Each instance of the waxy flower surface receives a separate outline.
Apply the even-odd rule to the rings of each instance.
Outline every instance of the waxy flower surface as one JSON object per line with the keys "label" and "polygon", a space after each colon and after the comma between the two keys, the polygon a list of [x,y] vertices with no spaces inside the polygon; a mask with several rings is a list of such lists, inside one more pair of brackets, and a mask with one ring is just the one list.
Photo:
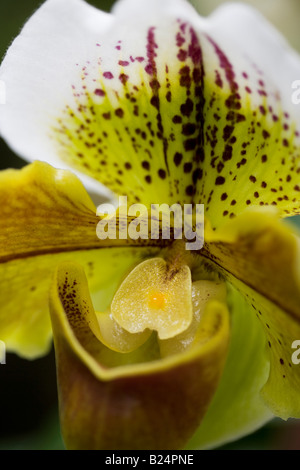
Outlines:
{"label": "waxy flower surface", "polygon": [[[195,449],[215,446],[251,432],[275,416],[300,418],[300,369],[292,361],[292,343],[300,338],[300,291],[299,238],[281,218],[300,214],[300,108],[291,102],[292,82],[300,77],[300,59],[277,33],[258,13],[241,5],[227,5],[205,20],[184,0],[121,0],[109,15],[79,0],[47,0],[26,24],[19,37],[12,44],[0,68],[0,78],[6,85],[6,103],[0,107],[0,133],[13,149],[26,160],[35,161],[21,170],[4,170],[0,175],[0,338],[14,352],[31,359],[48,352],[53,337],[56,355],[61,427],[67,449]],[[100,217],[82,182],[90,191],[125,196],[135,209],[156,204],[204,205],[205,225],[204,246],[198,250],[186,250],[185,239],[176,239],[172,218],[169,240],[156,235],[99,239],[96,232]],[[132,229],[133,214],[121,216],[121,208],[115,213],[119,229]]]}

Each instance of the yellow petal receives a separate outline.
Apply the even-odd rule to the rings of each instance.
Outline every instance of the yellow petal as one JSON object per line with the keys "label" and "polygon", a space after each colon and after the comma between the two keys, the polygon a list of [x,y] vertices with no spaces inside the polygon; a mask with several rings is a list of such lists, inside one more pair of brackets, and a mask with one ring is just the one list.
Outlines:
{"label": "yellow petal", "polygon": [[[43,354],[49,349],[51,340],[51,326],[48,311],[48,291],[54,270],[58,263],[67,260],[80,262],[86,269],[92,293],[97,293],[97,300],[100,302],[106,289],[106,302],[110,301],[112,295],[124,273],[147,255],[142,247],[134,254],[131,248],[111,250],[103,248],[112,244],[128,243],[124,240],[99,240],[95,232],[98,221],[95,207],[79,180],[69,172],[55,169],[44,163],[36,162],[20,170],[7,170],[0,173],[0,335],[0,339],[6,343],[8,349],[30,358]],[[105,310],[109,304],[99,304],[99,309]]]}
{"label": "yellow petal", "polygon": [[205,255],[209,257],[224,276],[244,294],[265,331],[271,363],[270,375],[267,383],[263,390],[264,399],[274,413],[282,418],[293,417],[300,417],[300,400],[299,396],[300,378],[300,368],[292,362],[292,343],[300,337],[300,286],[299,257],[300,250],[299,240],[293,232],[285,225],[279,222],[275,213],[269,210],[251,210],[234,219],[221,229],[215,232],[207,233],[208,248]]}
{"label": "yellow petal", "polygon": [[205,413],[218,384],[223,368],[227,352],[229,333],[229,319],[227,310],[224,305],[216,301],[209,304],[205,313],[211,335],[207,342],[198,345],[184,353],[160,359],[157,342],[155,347],[155,337],[150,338],[150,345],[146,345],[134,353],[120,354],[109,350],[97,339],[92,330],[95,324],[95,314],[82,268],[73,263],[65,263],[58,268],[51,291],[50,304],[56,354],[62,434],[68,449],[144,449],[181,449],[197,428]]}
{"label": "yellow petal", "polygon": [[241,294],[231,286],[227,285],[227,299],[230,316],[231,333],[230,338],[230,345],[223,374],[216,392],[205,416],[200,426],[186,447],[192,449],[215,448],[241,438],[259,429],[274,417],[261,396],[261,390],[268,378],[270,366],[270,362],[266,348],[266,338],[262,327],[255,315],[251,315],[251,308]]}
{"label": "yellow petal", "polygon": [[55,169],[46,163],[36,162],[20,170],[6,170],[0,173],[0,199],[1,207],[0,230],[0,261],[5,261],[31,255],[88,249],[117,245],[134,244],[134,240],[99,240],[96,231],[99,220],[96,214],[96,208],[78,178],[68,171]]}
{"label": "yellow petal", "polygon": [[[215,228],[222,225],[223,221],[240,214],[247,206],[277,206],[282,216],[299,214],[299,156],[300,136],[296,117],[283,98],[286,92],[268,71],[263,74],[255,58],[235,49],[236,44],[231,44],[202,29],[204,24],[167,17],[163,20],[158,18],[155,23],[136,25],[140,48],[139,57],[135,54],[136,41],[132,44],[128,35],[122,38],[122,50],[111,46],[109,66],[111,79],[107,79],[103,49],[99,49],[100,59],[99,64],[80,66],[73,77],[79,83],[67,103],[63,103],[53,126],[53,141],[57,146],[57,153],[66,164],[100,181],[117,194],[125,191],[131,201],[147,203],[202,202]],[[280,57],[285,60],[284,51],[278,46]]]}

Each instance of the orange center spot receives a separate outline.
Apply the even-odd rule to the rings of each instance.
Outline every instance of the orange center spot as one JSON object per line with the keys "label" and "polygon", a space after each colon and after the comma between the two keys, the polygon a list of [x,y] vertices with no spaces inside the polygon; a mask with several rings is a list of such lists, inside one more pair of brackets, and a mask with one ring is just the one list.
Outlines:
{"label": "orange center spot", "polygon": [[163,293],[159,292],[154,292],[149,295],[149,299],[148,304],[150,308],[155,309],[160,309],[164,308],[165,304],[165,296]]}

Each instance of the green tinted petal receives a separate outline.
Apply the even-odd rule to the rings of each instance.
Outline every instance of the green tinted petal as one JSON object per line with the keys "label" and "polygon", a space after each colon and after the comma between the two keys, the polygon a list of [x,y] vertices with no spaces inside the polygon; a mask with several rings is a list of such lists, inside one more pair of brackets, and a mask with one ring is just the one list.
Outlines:
{"label": "green tinted petal", "polygon": [[300,368],[293,363],[292,356],[294,352],[291,344],[300,337],[300,305],[299,238],[287,227],[278,221],[277,217],[270,211],[255,211],[246,212],[229,223],[225,228],[207,235],[210,239],[208,255],[223,274],[245,297],[252,311],[262,324],[268,343],[268,348],[270,359],[270,374],[266,385],[263,390],[263,398],[274,414],[283,418],[300,417],[300,401],[299,397],[300,375]]}
{"label": "green tinted petal", "polygon": [[[195,30],[176,18],[167,18],[168,25],[150,26],[139,32],[141,37],[127,43],[126,37],[120,36],[118,41],[108,43],[114,54],[108,69],[101,65],[103,56],[109,54],[104,44],[99,47],[99,64],[87,65],[79,73],[83,79],[80,89],[74,89],[74,103],[68,103],[53,126],[53,138],[60,144],[57,148],[60,155],[68,164],[100,181],[117,193],[126,193],[132,201],[141,201],[147,204],[151,203],[184,201],[191,202],[193,195],[193,183],[201,177],[199,166],[202,155],[201,129],[203,118],[201,114],[203,102],[203,75],[202,52]],[[141,42],[137,52],[137,41]]]}
{"label": "green tinted petal", "polygon": [[265,404],[260,393],[268,378],[270,367],[268,353],[266,349],[266,338],[262,328],[246,302],[237,290],[230,288],[228,298],[231,317],[231,338],[230,347],[222,377],[219,386],[200,427],[187,445],[187,449],[216,447],[242,437],[256,430],[273,417],[269,409]]}
{"label": "green tinted petal", "polygon": [[[204,203],[214,228],[241,213],[247,206],[276,206],[281,216],[293,215],[299,213],[300,166],[299,133],[291,116],[283,110],[276,88],[269,87],[268,78],[245,63],[244,70],[236,69],[229,55],[225,54],[221,47],[210,38],[213,48],[210,52],[211,59],[206,62],[206,76],[210,81],[210,99],[206,101],[205,116],[205,148],[204,177],[201,184],[197,187],[197,199]],[[215,73],[216,79],[212,80]]]}

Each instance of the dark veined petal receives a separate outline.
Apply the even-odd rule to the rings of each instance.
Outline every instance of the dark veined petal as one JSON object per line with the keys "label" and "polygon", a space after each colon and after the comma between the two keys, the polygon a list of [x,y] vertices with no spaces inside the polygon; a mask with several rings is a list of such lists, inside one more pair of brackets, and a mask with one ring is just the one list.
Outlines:
{"label": "dark veined petal", "polygon": [[108,349],[98,340],[99,326],[89,294],[84,272],[81,267],[73,263],[65,263],[59,266],[55,276],[50,298],[50,304],[57,364],[61,422],[63,436],[68,449],[136,449],[178,449],[183,447],[199,425],[218,384],[223,368],[227,352],[229,335],[229,318],[226,306],[222,302],[214,301],[208,303],[203,316],[203,331],[206,341],[183,353],[160,359],[158,344],[154,334],[142,347],[129,354],[120,354]]}
{"label": "dark veined petal", "polygon": [[209,257],[217,268],[245,297],[251,307],[252,312],[262,324],[266,336],[270,359],[270,374],[267,382],[262,391],[264,399],[274,414],[285,419],[289,417],[300,417],[300,401],[299,396],[300,370],[298,365],[293,362],[292,357],[293,353],[292,344],[300,338],[300,300],[299,237],[283,224],[278,221],[278,216],[270,208],[263,210],[250,210],[230,222],[223,228],[215,232],[207,233],[206,239],[209,243],[205,255]]}
{"label": "dark veined petal", "polygon": [[[263,52],[250,49],[251,39],[243,42],[244,49],[222,24],[222,14],[203,20],[186,2],[179,0],[162,2],[129,0],[118,3],[111,16],[99,16],[98,32],[94,22],[90,25],[90,6],[85,12],[84,3],[73,0],[67,2],[74,7],[68,21],[77,27],[65,29],[69,41],[64,41],[58,53],[57,41],[52,40],[53,35],[64,36],[65,21],[55,22],[65,8],[58,0],[48,0],[29,22],[15,45],[10,49],[2,66],[0,77],[7,82],[9,100],[0,115],[0,127],[4,136],[25,155],[57,162],[57,158],[69,165],[103,183],[116,193],[125,193],[135,202],[152,203],[195,202],[204,203],[214,228],[243,211],[249,205],[276,205],[282,216],[299,213],[299,112],[287,100],[286,90],[300,69],[300,60],[282,42],[273,29],[251,10],[243,10],[231,16],[229,8],[225,17],[228,24],[239,24],[238,31],[250,20],[256,22],[260,32],[265,30]],[[43,36],[43,46],[49,52],[43,61],[35,39],[37,32]],[[79,47],[78,61],[74,56],[74,48],[78,41],[78,30],[85,34],[85,47]],[[278,51],[278,61],[266,61],[265,69],[262,58],[271,50]],[[280,73],[275,66],[282,58],[286,67],[282,78],[272,78]],[[48,91],[48,80],[52,80],[59,92],[55,99]],[[33,86],[39,100],[29,101],[28,92]],[[43,110],[48,119],[40,124],[36,121]],[[45,155],[37,140],[47,142]],[[59,69],[57,77],[49,76],[50,65],[54,72]],[[27,58],[31,66],[22,73]],[[16,126],[23,128],[22,134],[15,132]],[[21,119],[26,110],[27,120]],[[66,65],[62,74],[62,60]]]}
{"label": "dark veined petal", "polygon": [[241,438],[255,431],[274,418],[274,416],[262,398],[261,391],[268,378],[270,369],[270,360],[266,344],[267,340],[262,326],[251,312],[251,307],[239,292],[231,286],[227,286],[227,302],[230,314],[230,346],[222,376],[216,392],[205,416],[198,429],[187,445],[187,449],[204,448],[215,448]]}
{"label": "dark veined petal", "polygon": [[99,219],[96,215],[96,209],[79,180],[69,172],[64,170],[57,170],[44,163],[36,162],[21,170],[7,170],[0,173],[0,318],[1,341],[5,341],[7,348],[29,358],[33,358],[46,352],[50,346],[52,334],[47,301],[51,278],[56,265],[64,260],[77,261],[85,267],[91,291],[94,295],[99,309],[104,310],[108,307],[115,290],[124,275],[137,263],[149,256],[150,248],[104,248],[128,243],[126,240],[99,240],[96,235],[96,229]]}

